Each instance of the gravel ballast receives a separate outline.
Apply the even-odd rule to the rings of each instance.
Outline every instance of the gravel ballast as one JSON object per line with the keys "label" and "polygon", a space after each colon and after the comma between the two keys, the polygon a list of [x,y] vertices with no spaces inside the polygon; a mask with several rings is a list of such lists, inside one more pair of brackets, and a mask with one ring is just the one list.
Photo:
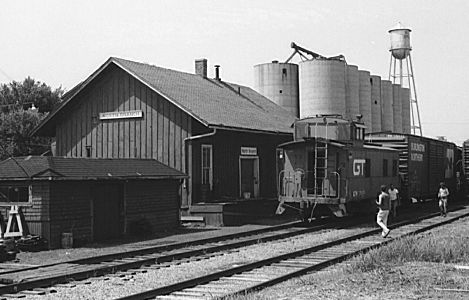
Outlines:
{"label": "gravel ballast", "polygon": [[[166,285],[180,282],[191,278],[204,275],[231,267],[272,257],[293,251],[321,244],[331,240],[348,236],[356,232],[357,228],[351,229],[326,230],[280,241],[254,245],[231,252],[198,261],[190,262],[158,269],[147,268],[145,273],[128,274],[123,277],[109,276],[90,279],[88,284],[77,282],[77,286],[72,288],[66,287],[56,287],[57,293],[47,295],[47,299],[110,299],[141,292],[150,289]],[[44,296],[28,296],[27,299],[44,299]],[[370,230],[370,227],[361,227],[360,231]]]}

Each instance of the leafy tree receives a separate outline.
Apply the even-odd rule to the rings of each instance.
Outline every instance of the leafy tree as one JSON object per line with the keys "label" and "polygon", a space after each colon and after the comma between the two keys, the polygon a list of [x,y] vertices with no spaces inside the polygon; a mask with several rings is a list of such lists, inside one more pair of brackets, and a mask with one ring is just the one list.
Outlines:
{"label": "leafy tree", "polygon": [[44,116],[36,110],[24,110],[20,108],[6,113],[0,113],[0,161],[12,156],[37,155],[43,154],[50,149],[50,139],[42,137],[30,137],[31,132],[39,123]]}
{"label": "leafy tree", "polygon": [[42,137],[31,137],[30,134],[43,118],[59,103],[64,92],[61,88],[53,89],[44,83],[35,80],[28,76],[23,82],[18,82],[14,81],[8,84],[0,84],[0,160],[13,156],[36,155],[42,154],[50,149],[50,139]]}
{"label": "leafy tree", "polygon": [[4,84],[0,85],[0,104],[3,112],[8,112],[19,108],[28,109],[33,107],[36,107],[40,113],[44,113],[49,112],[53,109],[55,105],[61,101],[61,97],[64,92],[60,87],[54,90],[49,86],[44,83],[37,81],[30,77],[28,77],[22,82],[13,81],[8,84]]}

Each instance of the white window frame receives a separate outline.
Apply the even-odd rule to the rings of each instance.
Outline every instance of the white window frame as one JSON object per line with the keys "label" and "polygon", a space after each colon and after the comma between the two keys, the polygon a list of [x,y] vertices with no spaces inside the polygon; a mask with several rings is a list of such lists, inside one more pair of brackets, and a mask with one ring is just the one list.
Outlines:
{"label": "white window frame", "polygon": [[[202,144],[201,147],[201,183],[204,184],[208,184],[205,180],[204,171],[208,168],[209,172],[208,173],[208,183],[210,187],[210,189],[212,189],[213,181],[213,146],[210,144]],[[204,156],[204,150],[207,150],[209,154],[208,163],[209,161],[209,166],[204,166],[204,161],[205,163]]]}

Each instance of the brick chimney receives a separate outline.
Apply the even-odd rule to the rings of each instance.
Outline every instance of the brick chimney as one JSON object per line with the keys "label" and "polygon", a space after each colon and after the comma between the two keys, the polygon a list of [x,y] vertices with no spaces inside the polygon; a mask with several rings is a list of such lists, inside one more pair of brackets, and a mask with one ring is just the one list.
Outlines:
{"label": "brick chimney", "polygon": [[196,59],[195,62],[195,74],[199,75],[205,78],[207,77],[207,59]]}

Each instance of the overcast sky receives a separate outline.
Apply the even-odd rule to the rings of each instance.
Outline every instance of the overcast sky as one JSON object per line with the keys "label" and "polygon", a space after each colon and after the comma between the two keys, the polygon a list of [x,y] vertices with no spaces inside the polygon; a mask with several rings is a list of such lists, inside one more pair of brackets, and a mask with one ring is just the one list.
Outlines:
{"label": "overcast sky", "polygon": [[459,145],[469,137],[469,84],[466,79],[469,68],[469,1],[433,1],[427,0],[399,1],[360,0],[348,1],[282,0],[212,1],[205,0],[169,1],[98,1],[3,1],[0,8],[0,83],[7,83],[13,80],[20,81],[28,76],[52,86],[68,90],[88,76],[111,56],[116,56],[185,72],[194,72],[194,59],[207,57],[209,65],[209,76],[213,77],[213,64],[221,65],[220,73],[223,80],[253,87],[253,65],[274,60],[285,61],[292,52],[291,42],[326,56],[344,54],[347,61],[387,80],[390,60],[388,31],[399,21],[411,29],[412,59],[424,136],[444,136]]}

